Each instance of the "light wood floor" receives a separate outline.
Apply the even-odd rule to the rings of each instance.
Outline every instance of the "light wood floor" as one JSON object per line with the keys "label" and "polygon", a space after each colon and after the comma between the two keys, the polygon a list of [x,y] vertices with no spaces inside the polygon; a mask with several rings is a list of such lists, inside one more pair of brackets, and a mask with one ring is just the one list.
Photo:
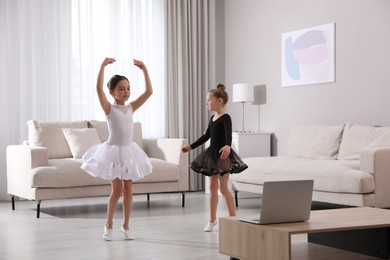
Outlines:
{"label": "light wood floor", "polygon": [[[105,221],[106,211],[106,198],[96,198],[43,201],[41,205],[41,219],[36,219],[35,202],[21,201],[16,201],[16,210],[12,212],[10,202],[0,202],[0,259],[12,260],[81,259],[174,259],[180,260],[191,259],[230,259],[218,253],[218,228],[213,232],[209,233],[203,232],[203,228],[208,221],[208,201],[209,197],[202,192],[186,193],[186,208],[181,208],[181,194],[152,194],[149,207],[146,201],[146,195],[135,195],[131,223],[132,234],[134,241],[123,241],[119,228],[121,224],[121,207],[116,212],[114,227],[114,241],[107,242],[102,239],[102,233]],[[369,257],[306,243],[306,235],[293,236],[293,251],[294,259],[376,259]],[[237,214],[240,215],[259,213],[260,201],[257,197],[249,199],[241,199]],[[227,210],[221,197],[218,213],[220,217],[227,216]]]}

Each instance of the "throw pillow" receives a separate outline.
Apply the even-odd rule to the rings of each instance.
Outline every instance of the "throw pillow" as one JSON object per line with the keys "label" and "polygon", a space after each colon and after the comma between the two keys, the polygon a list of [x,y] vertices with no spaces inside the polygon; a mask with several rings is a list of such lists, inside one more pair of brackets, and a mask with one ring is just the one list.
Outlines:
{"label": "throw pillow", "polygon": [[96,129],[99,136],[101,140],[101,142],[105,142],[107,141],[109,136],[109,132],[107,124],[107,122],[103,121],[94,120],[90,120],[89,123],[89,127],[94,128]]}
{"label": "throw pillow", "polygon": [[339,160],[359,160],[361,151],[367,148],[390,147],[390,127],[377,127],[365,125],[361,125],[356,123],[350,123],[350,122],[346,124],[342,140],[338,157]]}
{"label": "throw pillow", "polygon": [[319,125],[308,125],[296,124],[292,129],[289,140],[288,145],[287,151],[287,155],[292,156],[308,158],[321,159],[336,159],[338,152],[344,125],[325,126]]}
{"label": "throw pillow", "polygon": [[73,157],[65,139],[62,128],[87,128],[87,121],[74,121],[66,122],[68,121],[60,122],[39,122],[35,120],[27,120],[28,130],[28,142],[30,146],[39,146],[48,148],[48,155],[50,159],[59,158],[68,158]]}
{"label": "throw pillow", "polygon": [[93,146],[101,143],[101,141],[96,129],[92,128],[73,129],[67,128],[63,128],[62,130],[67,141],[70,149],[73,156],[73,158],[82,158],[82,157],[89,148]]}

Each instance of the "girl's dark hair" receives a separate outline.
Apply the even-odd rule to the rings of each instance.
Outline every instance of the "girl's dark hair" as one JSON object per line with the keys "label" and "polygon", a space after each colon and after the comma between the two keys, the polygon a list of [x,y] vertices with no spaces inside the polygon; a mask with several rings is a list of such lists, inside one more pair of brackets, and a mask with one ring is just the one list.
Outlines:
{"label": "girl's dark hair", "polygon": [[107,86],[110,90],[114,90],[119,81],[123,80],[124,79],[128,81],[130,81],[124,76],[118,75],[114,75],[114,77],[113,75],[107,84]]}
{"label": "girl's dark hair", "polygon": [[217,98],[221,98],[223,100],[224,106],[228,101],[228,95],[226,91],[225,90],[225,86],[223,84],[219,83],[215,89],[212,89],[208,92],[211,94],[215,97]]}

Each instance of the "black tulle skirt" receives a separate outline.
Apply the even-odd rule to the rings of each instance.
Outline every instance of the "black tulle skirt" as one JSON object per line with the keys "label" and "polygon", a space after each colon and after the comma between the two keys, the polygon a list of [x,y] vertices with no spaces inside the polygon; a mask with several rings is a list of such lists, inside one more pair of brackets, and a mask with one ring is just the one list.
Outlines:
{"label": "black tulle skirt", "polygon": [[230,154],[228,158],[223,160],[220,157],[219,149],[209,147],[204,151],[197,157],[194,160],[191,164],[191,168],[196,172],[207,176],[220,175],[222,176],[227,173],[234,174],[239,173],[248,168],[248,167],[233,149],[230,150]]}

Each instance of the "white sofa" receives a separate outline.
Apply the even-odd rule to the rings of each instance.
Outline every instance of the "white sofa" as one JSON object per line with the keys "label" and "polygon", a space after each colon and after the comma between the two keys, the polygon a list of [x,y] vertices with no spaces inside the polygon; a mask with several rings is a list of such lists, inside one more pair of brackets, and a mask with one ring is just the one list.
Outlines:
{"label": "white sofa", "polygon": [[241,173],[231,176],[232,188],[235,193],[236,205],[238,207],[238,192],[242,191],[261,194],[264,181],[306,179],[314,179],[313,201],[322,202],[326,204],[335,204],[347,206],[366,206],[382,208],[390,208],[390,127],[377,127],[362,125],[354,123],[331,126],[309,125],[298,124],[293,127],[290,135],[286,156],[243,158],[244,162],[248,165],[248,169]]}
{"label": "white sofa", "polygon": [[[106,141],[108,137],[108,130],[106,122],[91,120],[68,122],[39,122],[32,120],[27,122],[28,128],[28,140],[19,145],[11,145],[7,147],[7,192],[11,195],[13,211],[15,207],[15,196],[25,199],[37,201],[37,217],[39,218],[41,200],[75,198],[101,196],[108,196],[111,190],[109,181],[90,176],[80,168],[82,161],[81,157],[87,149],[93,145]],[[186,139],[163,138],[159,139],[143,139],[141,123],[135,122],[134,127],[134,140],[146,153],[150,157],[153,168],[153,173],[133,183],[133,194],[146,194],[149,202],[149,193],[176,192],[182,192],[182,204],[184,208],[185,198],[185,192],[189,187],[189,179],[188,154],[181,153],[181,147],[187,143]]]}

